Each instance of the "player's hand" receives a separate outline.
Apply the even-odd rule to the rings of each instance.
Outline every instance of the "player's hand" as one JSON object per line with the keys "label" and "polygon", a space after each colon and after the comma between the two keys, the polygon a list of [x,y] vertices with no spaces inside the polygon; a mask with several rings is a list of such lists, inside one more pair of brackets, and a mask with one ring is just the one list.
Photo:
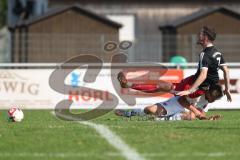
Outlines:
{"label": "player's hand", "polygon": [[227,97],[227,99],[229,102],[233,102],[232,101],[231,95],[229,90],[225,90],[224,93]]}
{"label": "player's hand", "polygon": [[176,95],[183,96],[191,94],[192,93],[188,90],[184,91],[183,91],[176,93]]}
{"label": "player's hand", "polygon": [[201,113],[201,114],[195,116],[200,120],[207,120],[208,119],[205,115]]}
{"label": "player's hand", "polygon": [[208,116],[208,120],[213,120],[211,121],[215,120],[219,120],[223,117],[220,115],[213,115],[209,117]]}

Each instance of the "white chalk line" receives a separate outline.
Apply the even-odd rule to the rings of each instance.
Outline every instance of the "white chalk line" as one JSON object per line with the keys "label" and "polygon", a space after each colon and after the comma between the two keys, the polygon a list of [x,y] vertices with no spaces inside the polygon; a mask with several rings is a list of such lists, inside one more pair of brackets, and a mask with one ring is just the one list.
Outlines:
{"label": "white chalk line", "polygon": [[[96,130],[100,135],[102,137],[111,145],[120,152],[122,156],[126,158],[128,160],[145,160],[145,158],[140,155],[137,151],[126,144],[118,135],[113,132],[106,126],[101,124],[97,124],[87,121],[80,121],[77,119],[73,119],[75,118],[64,115],[59,115],[62,117],[68,119],[74,120],[79,123],[90,127]],[[50,112],[54,115],[56,114],[54,112]]]}
{"label": "white chalk line", "polygon": [[[99,154],[97,153],[86,153],[88,152],[80,153],[54,153],[28,152],[18,152],[20,153],[12,152],[0,152],[0,157],[46,157],[63,158],[80,157],[99,156]],[[194,152],[192,153],[177,153],[173,154],[165,153],[143,153],[142,155],[145,157],[190,157],[188,156],[197,157],[215,157],[234,156],[239,156],[240,154],[238,153],[234,153],[216,152],[205,153],[203,152]],[[122,155],[121,153],[113,152],[109,152],[101,154],[101,156],[104,155],[113,157],[117,157]]]}

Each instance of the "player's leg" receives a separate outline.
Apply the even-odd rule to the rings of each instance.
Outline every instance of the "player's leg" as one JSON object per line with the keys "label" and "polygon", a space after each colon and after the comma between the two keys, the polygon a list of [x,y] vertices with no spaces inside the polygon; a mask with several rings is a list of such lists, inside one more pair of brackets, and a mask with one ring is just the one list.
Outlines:
{"label": "player's leg", "polygon": [[170,91],[174,88],[173,87],[172,83],[167,82],[163,81],[161,81],[157,84],[137,84],[128,82],[124,74],[122,73],[124,72],[119,72],[117,77],[120,84],[122,88],[129,88],[140,91],[148,93],[161,92],[172,92]]}
{"label": "player's leg", "polygon": [[189,77],[182,79],[180,83],[174,83],[174,89],[177,91],[183,91],[189,89],[194,82],[195,80],[194,76],[189,76]]}
{"label": "player's leg", "polygon": [[[193,75],[191,76],[190,76],[184,79],[179,83],[175,83],[173,84],[174,86],[174,92],[177,92],[186,90],[190,89],[190,88],[193,84],[195,81],[195,76]],[[205,92],[205,91],[201,89],[197,89],[196,91],[188,95],[188,97],[193,98],[199,97],[200,96],[206,93]]]}
{"label": "player's leg", "polygon": [[121,109],[117,109],[114,111],[115,115],[120,116],[127,117],[131,117],[131,112],[128,110]]}
{"label": "player's leg", "polygon": [[145,114],[143,110],[144,109],[139,108],[137,109],[116,109],[114,113],[116,114],[114,115],[126,117],[139,116],[144,116]]}
{"label": "player's leg", "polygon": [[157,111],[157,105],[153,105],[149,106],[146,106],[144,109],[144,113],[149,114],[155,114]]}
{"label": "player's leg", "polygon": [[132,84],[131,88],[137,90],[148,93],[162,92],[166,92],[168,93],[172,91],[173,90],[173,86],[172,83],[167,82],[163,81],[159,82],[157,83],[159,84]]}
{"label": "player's leg", "polygon": [[[179,83],[175,83],[173,84],[169,82],[161,81],[157,84],[136,84],[128,82],[123,72],[119,72],[118,75],[118,80],[122,88],[129,88],[140,91],[148,93],[161,92],[166,92],[174,94],[177,92],[181,91],[188,90],[194,82],[195,81],[195,77],[194,76],[190,76],[184,79]],[[200,89],[197,90],[189,95],[187,95],[191,98],[195,98],[205,94],[205,91]]]}
{"label": "player's leg", "polygon": [[[184,79],[179,83],[172,83],[164,81],[159,81],[158,84],[132,84],[131,83],[130,88],[137,90],[139,90],[145,92],[166,92],[174,94],[175,92],[182,91],[189,89],[194,82],[195,80],[194,76],[190,76]],[[205,93],[206,92],[204,92],[197,90],[196,92],[192,93],[192,97],[197,97]],[[123,76],[124,76],[124,74],[120,74]],[[127,81],[125,77],[124,79]]]}
{"label": "player's leg", "polygon": [[130,110],[116,110],[115,113],[116,115],[128,117],[135,115],[138,115],[144,112],[144,114],[148,114],[158,116],[156,117],[166,116],[170,116],[184,111],[184,109],[178,102],[179,97],[173,97],[168,100],[163,102],[157,103],[153,105],[148,106],[143,109],[135,109],[128,111]]}

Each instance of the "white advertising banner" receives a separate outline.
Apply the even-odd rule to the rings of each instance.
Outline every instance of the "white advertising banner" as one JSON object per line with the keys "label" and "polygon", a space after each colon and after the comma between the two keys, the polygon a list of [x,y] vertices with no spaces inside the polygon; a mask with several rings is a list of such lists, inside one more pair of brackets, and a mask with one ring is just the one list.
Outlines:
{"label": "white advertising banner", "polygon": [[58,99],[64,99],[63,95],[56,92],[49,87],[49,77],[53,70],[45,69],[0,69],[0,109],[6,109],[12,106],[18,106],[22,108],[27,109],[42,108],[42,109],[51,107],[52,108],[56,103]]}
{"label": "white advertising banner", "polygon": [[[87,69],[76,69],[69,74],[64,81],[65,85],[87,87],[88,89],[75,90],[64,93],[59,93],[51,88],[49,84],[49,79],[54,70],[55,69],[0,69],[0,109],[7,109],[13,106],[18,106],[24,109],[54,109],[57,103],[63,100],[72,100],[73,102],[70,108],[91,109],[96,108],[104,101],[113,101],[110,95],[111,94],[118,98],[117,106],[113,107],[122,108],[130,108],[143,107],[166,99],[172,95],[168,94],[144,94],[141,92],[127,89],[121,89],[119,85],[115,90],[112,82],[111,75],[117,82],[117,73],[121,70],[115,70],[115,76],[109,67],[101,70],[96,79],[95,82],[87,83],[83,80],[86,70]],[[134,71],[127,73],[128,78],[133,79],[135,77],[143,75],[140,79],[136,79],[135,82],[146,83],[153,82],[160,79],[164,80],[168,80],[172,82],[177,82],[181,80],[183,75],[181,70],[169,70],[165,73],[158,70],[153,70],[150,72],[144,69],[138,72]],[[136,97],[136,104],[128,105],[120,98],[122,94],[130,98]],[[62,82],[57,77],[54,81],[57,83]],[[97,75],[89,75],[93,77]],[[65,87],[63,83],[61,87]],[[116,93],[116,89],[120,91]],[[89,72],[91,73],[95,74],[95,72]],[[160,75],[164,73],[161,77]]]}
{"label": "white advertising banner", "polygon": [[[118,100],[116,108],[138,108],[157,103],[166,100],[173,95],[167,94],[144,94],[138,91],[115,88],[112,81],[113,77],[116,81],[118,71],[111,73],[110,68],[103,68],[100,72],[94,82],[90,83],[84,82],[83,79],[87,69],[77,69],[71,72],[64,81],[66,85],[88,87],[84,89],[69,91],[65,94],[59,93],[51,88],[49,84],[49,79],[54,69],[0,69],[0,109],[7,109],[13,106],[18,106],[24,109],[54,109],[57,104],[58,103],[63,100],[72,100],[73,102],[70,108],[91,109],[98,107],[103,101],[113,101],[110,95],[114,95]],[[192,69],[178,70],[172,69],[160,74],[161,71],[154,70],[149,73],[143,70],[137,73],[135,72],[129,72],[127,75],[128,78],[133,78],[140,75],[138,74],[146,75],[134,81],[142,83],[154,83],[154,81],[163,80],[173,82],[179,82],[184,77],[186,77],[195,73],[197,69]],[[216,109],[240,109],[240,69],[230,69],[231,83],[231,87],[233,102],[227,102],[225,97],[211,104],[210,107]],[[132,105],[127,105],[122,99],[122,95],[134,98],[136,96],[136,104]],[[56,83],[59,83],[60,79],[55,79]],[[121,92],[116,92],[117,89]],[[62,84],[63,88],[64,84]],[[222,80],[222,73],[221,78]]]}

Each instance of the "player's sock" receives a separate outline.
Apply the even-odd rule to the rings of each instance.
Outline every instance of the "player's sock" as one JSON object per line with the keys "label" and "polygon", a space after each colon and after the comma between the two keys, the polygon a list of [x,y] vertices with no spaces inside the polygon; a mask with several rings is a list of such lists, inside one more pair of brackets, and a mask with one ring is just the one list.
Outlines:
{"label": "player's sock", "polygon": [[182,113],[177,113],[171,116],[161,116],[154,119],[157,121],[172,121],[183,120],[182,117]]}
{"label": "player's sock", "polygon": [[158,85],[156,84],[132,84],[131,88],[137,90],[145,92],[153,92],[157,90],[158,89]]}
{"label": "player's sock", "polygon": [[133,115],[136,116],[134,115],[139,116],[145,116],[146,115],[144,111],[145,110],[141,108],[139,109],[134,109],[131,111],[132,115]]}
{"label": "player's sock", "polygon": [[119,110],[115,110],[115,114],[118,116],[128,117],[137,116],[142,116],[146,115],[143,110],[144,109],[117,109]]}

